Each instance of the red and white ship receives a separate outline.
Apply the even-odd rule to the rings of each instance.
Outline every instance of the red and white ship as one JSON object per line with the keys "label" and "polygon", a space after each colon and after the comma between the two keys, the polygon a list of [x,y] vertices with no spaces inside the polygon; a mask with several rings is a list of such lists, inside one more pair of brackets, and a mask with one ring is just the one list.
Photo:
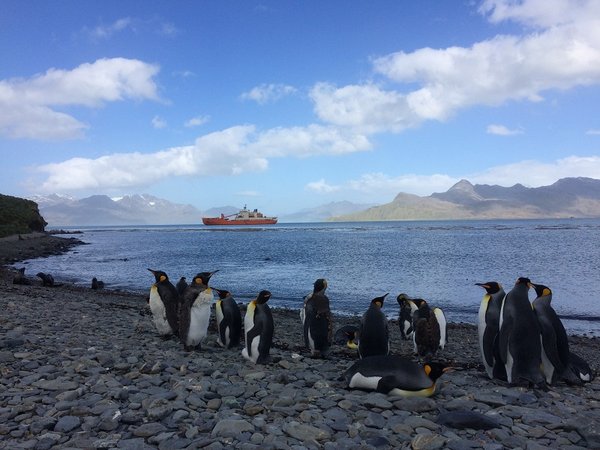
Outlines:
{"label": "red and white ship", "polygon": [[219,217],[203,217],[202,222],[206,225],[268,225],[277,223],[277,217],[269,217],[264,215],[256,209],[252,211],[248,210],[245,205],[244,208],[235,214],[229,215],[220,214],[222,215]]}

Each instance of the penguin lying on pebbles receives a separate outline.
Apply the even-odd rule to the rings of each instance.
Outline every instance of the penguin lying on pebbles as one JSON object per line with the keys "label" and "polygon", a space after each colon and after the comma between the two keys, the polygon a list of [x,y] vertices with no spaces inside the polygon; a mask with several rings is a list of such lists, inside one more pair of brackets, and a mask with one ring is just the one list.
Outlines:
{"label": "penguin lying on pebbles", "polygon": [[397,396],[408,397],[428,397],[434,394],[436,390],[436,382],[442,374],[452,370],[443,363],[433,362],[422,365],[397,355],[381,355],[367,357],[355,362],[345,373],[344,377],[349,388],[375,391]]}
{"label": "penguin lying on pebbles", "polygon": [[346,325],[336,330],[334,336],[334,340],[335,344],[340,345],[345,345],[347,348],[355,350],[358,348],[358,342],[359,338],[358,334],[359,328],[353,325]]}

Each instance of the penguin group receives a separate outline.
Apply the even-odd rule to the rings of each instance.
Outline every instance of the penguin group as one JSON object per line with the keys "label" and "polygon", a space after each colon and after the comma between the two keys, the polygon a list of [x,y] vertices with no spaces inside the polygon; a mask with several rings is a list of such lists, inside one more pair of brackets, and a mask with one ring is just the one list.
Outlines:
{"label": "penguin group", "polygon": [[[493,281],[475,284],[486,290],[480,305],[478,319],[478,333],[481,358],[488,378],[506,381],[510,384],[526,384],[541,388],[562,381],[572,385],[580,385],[591,380],[594,376],[589,366],[582,358],[570,351],[566,331],[560,319],[551,304],[552,292],[550,288],[544,285],[531,282],[529,278],[519,277],[510,291],[506,294],[500,283]],[[534,290],[536,296],[532,303],[529,299],[529,289]]]}
{"label": "penguin group", "polygon": [[[176,286],[171,283],[165,271],[148,269],[154,275],[155,281],[151,287],[148,301],[154,325],[159,335],[166,340],[174,336],[180,340],[185,351],[201,351],[203,342],[208,334],[208,330],[214,305],[218,335],[217,344],[226,349],[239,349],[242,330],[242,320],[240,308],[228,290],[212,288],[209,284],[212,277],[219,270],[197,273],[188,285],[186,277],[181,277]],[[265,364],[268,360],[274,332],[273,318],[267,302],[272,294],[264,289],[247,305],[245,318],[243,322],[245,334],[245,345],[241,352],[244,358],[257,364]]]}

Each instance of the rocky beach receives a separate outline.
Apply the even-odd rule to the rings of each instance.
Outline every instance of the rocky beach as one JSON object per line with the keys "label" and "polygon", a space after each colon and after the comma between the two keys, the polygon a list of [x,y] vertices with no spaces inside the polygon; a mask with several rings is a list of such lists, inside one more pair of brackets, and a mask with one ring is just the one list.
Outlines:
{"label": "rocky beach", "polygon": [[[154,330],[145,296],[106,290],[93,290],[66,284],[56,287],[45,287],[30,273],[31,285],[13,285],[14,269],[4,266],[0,271],[0,449],[216,449],[229,448],[252,449],[368,449],[372,448],[451,449],[567,449],[600,448],[600,382],[598,378],[580,388],[560,383],[543,390],[512,386],[488,379],[480,362],[475,324],[449,324],[447,348],[435,357],[455,368],[438,381],[438,392],[431,398],[403,398],[349,389],[340,377],[357,358],[356,352],[340,345],[334,346],[328,360],[312,359],[303,346],[298,310],[274,309],[275,336],[269,365],[253,365],[242,358],[241,349],[225,350],[217,346],[214,322],[201,351],[187,353],[177,339],[162,340]],[[0,264],[8,264],[28,258],[64,251],[79,243],[76,239],[44,235],[23,239],[0,240]],[[596,374],[600,368],[600,338],[570,335],[571,350],[587,360]],[[412,357],[412,343],[402,341],[397,322],[391,320],[392,353]],[[360,318],[335,315],[335,328],[359,322]],[[490,420],[464,423],[465,412],[480,413]]]}

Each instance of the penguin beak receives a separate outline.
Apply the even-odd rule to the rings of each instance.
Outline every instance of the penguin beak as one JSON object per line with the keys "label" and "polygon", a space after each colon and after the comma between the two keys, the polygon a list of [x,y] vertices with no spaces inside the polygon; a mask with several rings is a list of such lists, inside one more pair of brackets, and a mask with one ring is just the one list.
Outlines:
{"label": "penguin beak", "polygon": [[156,273],[156,271],[148,268],[147,270],[154,274]]}
{"label": "penguin beak", "polygon": [[215,273],[219,272],[219,269],[216,270],[212,272],[210,272],[210,277],[212,277]]}

